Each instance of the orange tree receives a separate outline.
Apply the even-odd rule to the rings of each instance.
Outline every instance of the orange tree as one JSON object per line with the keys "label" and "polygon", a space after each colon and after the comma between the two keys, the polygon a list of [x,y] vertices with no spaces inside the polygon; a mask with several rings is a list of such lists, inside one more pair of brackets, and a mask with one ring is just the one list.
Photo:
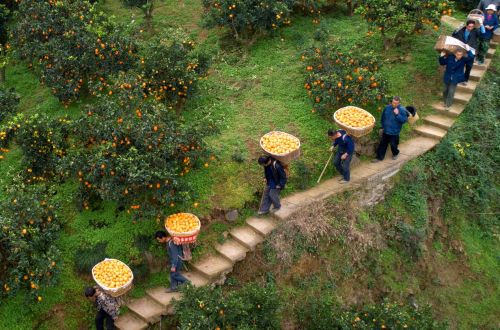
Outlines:
{"label": "orange tree", "polygon": [[84,209],[91,207],[100,200],[109,200],[117,202],[118,206],[139,217],[159,216],[163,207],[173,207],[176,203],[191,201],[192,194],[187,183],[182,180],[197,163],[198,159],[207,153],[207,149],[203,142],[203,137],[215,129],[214,125],[206,120],[194,120],[190,122],[184,122],[161,103],[150,97],[144,97],[142,84],[126,80],[129,76],[125,75],[116,79],[118,85],[124,87],[117,89],[113,96],[101,97],[97,103],[87,107],[87,115],[79,120],[75,121],[73,130],[76,148],[72,148],[65,160],[64,168],[67,173],[77,176],[80,183],[80,202]]}
{"label": "orange tree", "polygon": [[80,0],[69,1],[65,0],[27,1],[23,0],[20,3],[13,35],[13,39],[16,51],[20,58],[26,60],[39,71],[42,82],[48,85],[61,102],[68,103],[78,98],[84,90],[88,82],[98,81],[105,85],[108,76],[116,71],[129,69],[133,62],[131,58],[135,50],[135,44],[121,32],[119,27],[108,18],[94,10],[88,1]]}
{"label": "orange tree", "polygon": [[327,44],[320,47],[313,47],[305,51],[301,56],[306,74],[304,87],[308,95],[313,102],[313,112],[325,113],[336,108],[348,105],[358,105],[365,106],[379,101],[384,97],[387,90],[387,83],[380,71],[381,64],[378,57],[372,53],[368,53],[359,48],[354,48],[348,53],[343,52],[333,46]]}
{"label": "orange tree", "polygon": [[451,6],[452,2],[448,0],[366,0],[355,11],[361,14],[373,29],[380,32],[384,41],[384,48],[388,49],[394,42],[399,43],[403,37],[411,34],[421,29],[425,25],[430,25],[437,30],[440,24],[440,19],[443,14],[451,14],[452,11]]}
{"label": "orange tree", "polygon": [[21,183],[16,183],[7,190],[7,198],[2,200],[0,206],[0,296],[7,296],[15,294],[19,289],[27,289],[34,298],[42,299],[38,295],[38,290],[43,286],[53,283],[58,272],[57,261],[59,257],[59,251],[53,243],[56,239],[59,228],[58,220],[55,212],[56,207],[49,202],[48,197],[49,192],[44,187],[37,185],[25,185]]}
{"label": "orange tree", "polygon": [[16,129],[18,128],[16,124],[11,120],[14,114],[16,113],[20,98],[19,97],[13,88],[9,89],[4,88],[0,88],[0,161],[4,158],[3,154],[9,151],[7,148],[9,143],[13,137]]}
{"label": "orange tree", "polygon": [[282,26],[289,25],[291,21],[289,17],[296,0],[203,0],[203,4],[205,8],[205,17],[204,15],[205,25],[210,28],[217,26],[229,28],[237,39],[242,38],[246,38],[258,32],[272,31]]}

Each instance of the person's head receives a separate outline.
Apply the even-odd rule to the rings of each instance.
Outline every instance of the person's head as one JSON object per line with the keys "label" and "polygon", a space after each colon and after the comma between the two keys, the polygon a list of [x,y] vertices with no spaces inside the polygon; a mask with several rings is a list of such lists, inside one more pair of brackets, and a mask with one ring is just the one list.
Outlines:
{"label": "person's head", "polygon": [[467,20],[466,23],[466,28],[468,31],[472,31],[475,27],[475,23],[476,24],[474,20]]}
{"label": "person's head", "polygon": [[96,293],[96,289],[93,287],[86,287],[84,291],[85,297],[89,299],[93,299],[95,297]]}
{"label": "person's head", "polygon": [[264,166],[268,165],[271,161],[271,157],[267,156],[260,156],[258,160],[258,164]]}
{"label": "person's head", "polygon": [[391,103],[393,107],[394,108],[398,107],[400,105],[401,101],[400,97],[398,96],[394,96]]}
{"label": "person's head", "polygon": [[160,243],[166,243],[169,238],[168,234],[164,231],[157,231],[155,234],[155,239]]}
{"label": "person's head", "polygon": [[329,129],[328,132],[328,137],[332,140],[334,140],[342,136],[343,132],[346,132],[342,130],[337,130]]}
{"label": "person's head", "polygon": [[455,53],[456,60],[457,59],[459,60],[462,59],[464,55],[464,51],[462,50],[457,50]]}
{"label": "person's head", "polygon": [[493,4],[489,4],[491,5],[488,5],[486,9],[486,13],[489,15],[493,15],[496,11],[496,6]]}

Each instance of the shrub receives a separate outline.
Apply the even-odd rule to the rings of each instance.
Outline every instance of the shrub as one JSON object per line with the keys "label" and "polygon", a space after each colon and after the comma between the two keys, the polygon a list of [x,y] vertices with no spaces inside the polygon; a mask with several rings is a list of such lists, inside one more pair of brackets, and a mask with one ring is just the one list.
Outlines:
{"label": "shrub", "polygon": [[131,58],[136,46],[122,32],[119,27],[103,14],[93,9],[89,2],[82,0],[64,1],[24,1],[20,2],[14,33],[14,41],[19,57],[28,61],[39,70],[41,80],[49,86],[60,101],[66,104],[76,100],[86,88],[86,83],[99,81],[102,85],[107,85],[107,77],[112,73],[130,68],[133,63]]}
{"label": "shrub", "polygon": [[215,288],[207,287],[197,288],[189,286],[183,289],[183,295],[181,300],[174,302],[174,307],[176,311],[175,317],[178,323],[179,329],[280,329],[278,313],[281,305],[278,294],[274,285],[270,284],[263,286],[256,284],[249,284],[238,290],[224,294],[220,288]]}
{"label": "shrub", "polygon": [[21,183],[13,185],[9,188],[8,197],[0,203],[0,263],[1,267],[0,276],[1,296],[6,296],[14,294],[21,289],[28,289],[35,297],[42,286],[54,283],[55,276],[58,272],[57,261],[59,257],[59,252],[54,243],[57,237],[59,226],[55,211],[57,206],[49,203],[47,191],[42,187],[33,185],[25,186]]}
{"label": "shrub", "polygon": [[[411,34],[421,29],[425,25],[433,26],[437,30],[440,24],[440,19],[443,14],[451,14],[452,10],[452,2],[448,0],[367,0],[355,10],[363,16],[371,27],[382,34],[385,49],[389,48],[393,42],[399,42],[403,37]],[[373,35],[373,32],[368,33]]]}
{"label": "shrub", "polygon": [[95,245],[96,246],[91,246],[85,245],[77,249],[74,253],[74,260],[75,268],[78,273],[82,275],[86,275],[90,274],[93,267],[98,263],[106,258],[106,251],[107,243],[102,242]]}
{"label": "shrub", "polygon": [[20,99],[18,94],[16,93],[14,88],[7,89],[0,87],[0,123],[4,121],[4,120],[12,115],[16,112]]}
{"label": "shrub", "polygon": [[371,53],[365,53],[359,49],[353,49],[351,53],[347,54],[332,46],[327,44],[321,47],[314,47],[305,51],[300,59],[304,60],[306,75],[304,87],[308,95],[314,102],[313,111],[318,111],[322,114],[333,109],[351,104],[364,106],[379,101],[384,97],[387,90],[387,83],[380,71],[381,64],[378,57]]}
{"label": "shrub", "polygon": [[205,25],[210,28],[217,26],[229,28],[237,39],[241,38],[245,39],[254,34],[260,32],[272,31],[280,27],[291,24],[290,16],[295,0],[203,0],[203,4],[205,8]]}

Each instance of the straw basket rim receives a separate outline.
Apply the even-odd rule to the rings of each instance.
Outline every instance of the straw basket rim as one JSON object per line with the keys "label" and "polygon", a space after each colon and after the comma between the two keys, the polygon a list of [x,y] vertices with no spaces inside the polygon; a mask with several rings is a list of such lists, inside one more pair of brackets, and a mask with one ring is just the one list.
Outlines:
{"label": "straw basket rim", "polygon": [[[346,106],[336,110],[333,115],[334,120],[336,124],[345,129],[349,134],[354,136],[355,137],[360,137],[365,135],[371,132],[373,129],[375,125],[376,121],[375,117],[369,112],[366,110],[356,106]],[[354,127],[347,125],[343,123],[339,120],[337,118],[337,113],[342,110],[344,110],[347,108],[355,108],[362,111],[367,113],[373,119],[373,123],[371,125],[363,127]]]}
{"label": "straw basket rim", "polygon": [[[166,218],[164,224],[165,228],[170,235],[174,237],[188,237],[196,235],[200,232],[201,226],[201,222],[199,218],[195,214],[187,212],[179,212],[170,215]],[[176,215],[179,214],[189,214],[193,216],[194,216],[197,221],[197,228],[187,232],[181,232],[183,233],[176,232],[168,228],[167,224],[167,220],[172,216]]]}
{"label": "straw basket rim", "polygon": [[[105,258],[105,259],[99,262],[93,266],[91,271],[93,279],[100,288],[105,292],[109,294],[114,297],[116,297],[124,294],[130,290],[132,286],[132,283],[134,279],[134,275],[133,272],[129,266],[121,260],[113,258]],[[95,277],[94,271],[96,266],[103,262],[110,260],[114,260],[119,262],[126,266],[129,271],[130,271],[131,277],[127,283],[120,287],[116,288],[110,288],[106,286],[97,280]]]}
{"label": "straw basket rim", "polygon": [[[295,152],[301,148],[301,143],[299,138],[289,133],[281,131],[275,130],[267,133],[262,136],[261,137],[259,141],[260,146],[263,151],[272,156],[274,156],[281,157],[286,156]],[[295,150],[289,151],[291,152],[279,154],[271,152],[265,149],[262,144],[262,141],[264,137],[271,134],[272,133],[280,133],[288,135],[294,138],[298,141],[298,146]]]}

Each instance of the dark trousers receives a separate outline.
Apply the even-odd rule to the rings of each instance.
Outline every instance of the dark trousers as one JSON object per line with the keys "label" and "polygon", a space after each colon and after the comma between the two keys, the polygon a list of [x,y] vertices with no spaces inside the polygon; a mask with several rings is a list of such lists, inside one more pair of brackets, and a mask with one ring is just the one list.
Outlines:
{"label": "dark trousers", "polygon": [[183,276],[180,272],[183,266],[182,261],[178,261],[175,272],[170,271],[170,287],[172,290],[176,290],[178,285],[180,285],[186,282],[188,282],[188,279]]}
{"label": "dark trousers", "polygon": [[259,211],[264,213],[269,212],[271,205],[273,205],[275,209],[279,209],[281,207],[280,200],[280,189],[271,189],[270,186],[266,186],[265,190],[264,190],[262,199]]}
{"label": "dark trousers", "polygon": [[457,84],[453,83],[445,83],[445,85],[443,93],[443,101],[445,105],[445,106],[449,107],[453,104],[454,96],[456,90]]}
{"label": "dark trousers", "polygon": [[391,149],[393,156],[395,156],[399,154],[398,146],[399,142],[399,135],[390,135],[383,133],[380,143],[377,149],[377,159],[382,160],[385,158],[386,151],[389,144],[390,144]]}
{"label": "dark trousers", "polygon": [[334,158],[333,163],[334,166],[338,172],[342,175],[344,180],[346,181],[350,181],[350,164],[352,159],[352,155],[350,155],[344,160],[341,159],[343,152],[337,151]]}
{"label": "dark trousers", "polygon": [[110,315],[104,311],[105,310],[100,309],[97,314],[95,320],[96,329],[99,330],[104,330],[104,321],[106,324],[106,329],[109,330],[115,330],[114,321]]}
{"label": "dark trousers", "polygon": [[474,62],[474,60],[475,56],[469,56],[467,62],[466,60],[465,68],[465,72],[464,77],[465,75],[465,81],[468,82],[470,75]]}
{"label": "dark trousers", "polygon": [[478,57],[478,61],[484,61],[490,45],[490,41],[492,40],[486,39],[481,39],[479,45]]}

